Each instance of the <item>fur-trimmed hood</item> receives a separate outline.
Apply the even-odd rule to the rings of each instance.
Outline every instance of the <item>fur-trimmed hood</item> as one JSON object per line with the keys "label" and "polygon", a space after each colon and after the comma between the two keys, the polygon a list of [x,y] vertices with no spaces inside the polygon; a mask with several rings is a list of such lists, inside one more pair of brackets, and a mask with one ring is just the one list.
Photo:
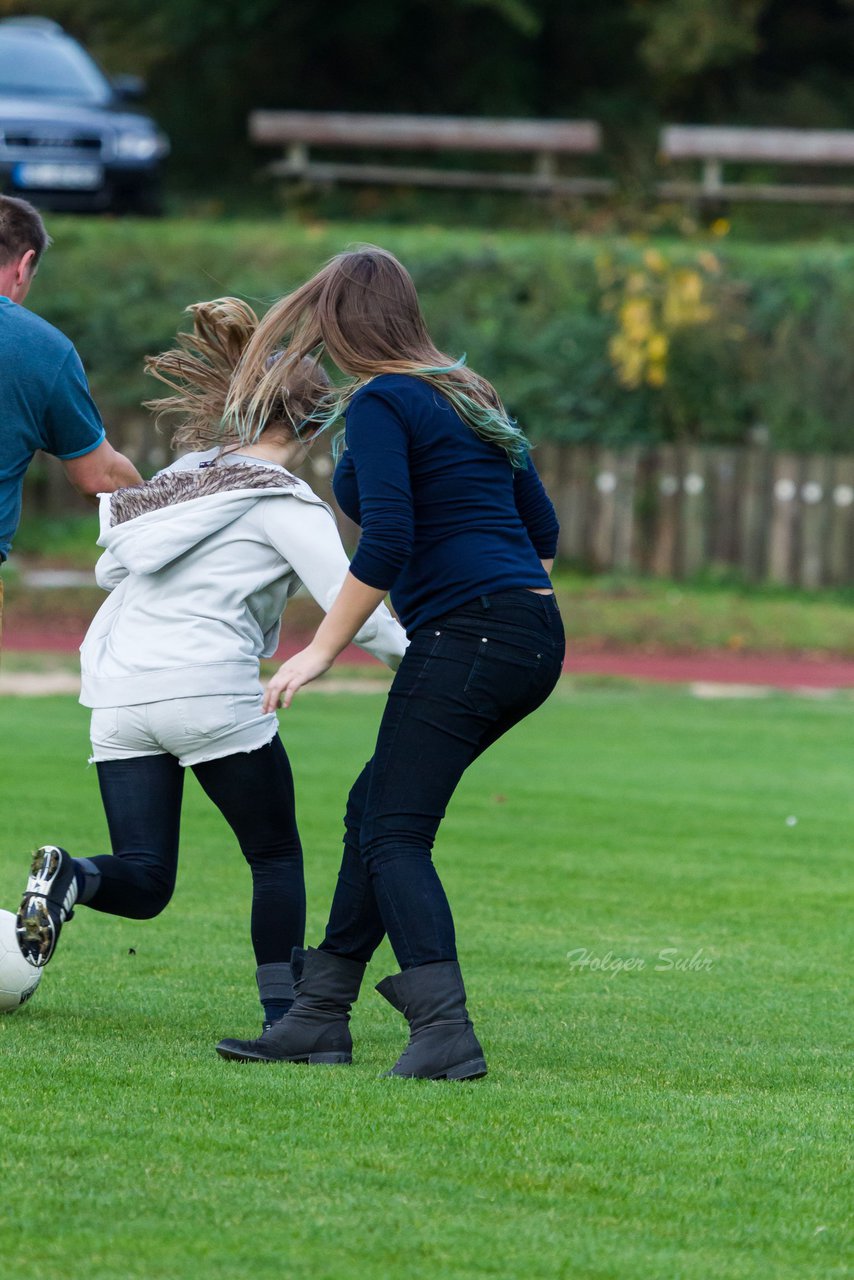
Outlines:
{"label": "fur-trimmed hood", "polygon": [[[96,581],[108,593],[81,646],[81,701],[88,707],[116,707],[221,693],[259,697],[259,659],[276,654],[282,615],[291,596],[303,586],[324,610],[331,609],[350,567],[330,508],[303,481],[276,464],[261,465],[253,456],[240,459],[216,449],[184,455],[150,483],[101,497],[101,543],[106,549],[96,565]],[[382,605],[366,620],[355,641],[395,668],[407,644],[402,630]]]}
{"label": "fur-trimmed hood", "polygon": [[271,497],[290,497],[325,506],[306,484],[282,468],[238,463],[226,465],[203,465],[191,470],[168,469],[145,483],[100,496],[100,545],[106,548],[126,570],[139,574],[156,572],[251,509],[259,500]]}
{"label": "fur-trimmed hood", "polygon": [[207,466],[191,471],[165,470],[149,481],[140,485],[120,489],[109,496],[110,524],[117,525],[151,512],[205,496],[240,490],[282,488],[293,490],[299,483],[297,478],[286,472],[266,467],[241,464],[228,466]]}

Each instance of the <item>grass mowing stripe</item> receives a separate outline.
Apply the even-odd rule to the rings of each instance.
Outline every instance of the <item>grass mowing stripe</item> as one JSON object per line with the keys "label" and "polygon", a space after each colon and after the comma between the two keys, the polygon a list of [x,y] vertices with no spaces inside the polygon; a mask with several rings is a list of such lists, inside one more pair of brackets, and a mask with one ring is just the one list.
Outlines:
{"label": "grass mowing stripe", "polygon": [[[455,909],[470,1003],[490,1061],[490,1076],[472,1087],[379,1080],[405,1040],[403,1023],[366,985],[353,1019],[358,1054],[352,1069],[248,1067],[220,1062],[211,1050],[219,1035],[252,1033],[258,1022],[248,935],[249,875],[220,817],[189,780],[176,900],[155,922],[121,921],[78,910],[31,1006],[0,1021],[4,1261],[75,1279],[277,1277],[290,1268],[312,1277],[582,1278],[840,1277],[846,1274],[846,1172],[850,1126],[844,985],[851,904],[850,703],[778,697],[756,703],[696,702],[675,690],[573,689],[569,684],[547,706],[476,763],[459,788],[435,851]],[[0,864],[0,905],[15,906],[30,847],[48,839],[91,854],[107,840],[94,769],[86,769],[86,715],[68,698],[5,702],[4,824]],[[281,720],[295,772],[309,883],[309,942],[318,938],[337,868],[343,796],[367,753],[381,707],[378,696],[301,699]],[[368,971],[373,982],[395,967],[386,945]]]}

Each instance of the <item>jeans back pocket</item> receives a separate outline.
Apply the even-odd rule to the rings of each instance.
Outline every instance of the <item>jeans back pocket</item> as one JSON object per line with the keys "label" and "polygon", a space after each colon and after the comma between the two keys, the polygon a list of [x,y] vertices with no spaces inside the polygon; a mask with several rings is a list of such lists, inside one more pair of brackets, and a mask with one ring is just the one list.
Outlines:
{"label": "jeans back pocket", "polygon": [[464,689],[471,706],[478,714],[495,717],[525,708],[530,701],[532,710],[552,687],[541,693],[544,669],[552,665],[546,652],[497,638],[482,637]]}
{"label": "jeans back pocket", "polygon": [[181,700],[181,717],[182,725],[187,734],[193,737],[209,737],[218,736],[236,725],[236,713],[233,695],[216,694],[198,696]]}

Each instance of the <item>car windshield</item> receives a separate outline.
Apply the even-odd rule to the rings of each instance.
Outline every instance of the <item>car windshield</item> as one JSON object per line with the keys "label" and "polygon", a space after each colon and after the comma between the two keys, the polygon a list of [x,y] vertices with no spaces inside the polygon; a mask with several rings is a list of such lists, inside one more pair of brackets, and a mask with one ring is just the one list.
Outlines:
{"label": "car windshield", "polygon": [[47,97],[100,105],[109,101],[112,96],[109,82],[85,52],[71,40],[28,36],[21,32],[0,32],[0,95]]}

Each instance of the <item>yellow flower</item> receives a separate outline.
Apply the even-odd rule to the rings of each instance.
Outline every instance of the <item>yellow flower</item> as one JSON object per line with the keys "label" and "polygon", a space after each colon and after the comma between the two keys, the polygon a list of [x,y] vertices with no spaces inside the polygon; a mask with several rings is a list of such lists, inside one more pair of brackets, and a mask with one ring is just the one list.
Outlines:
{"label": "yellow flower", "polygon": [[616,378],[624,388],[632,390],[646,386],[662,388],[668,380],[668,362],[673,334],[689,327],[702,325],[714,319],[717,311],[706,299],[708,277],[721,271],[720,261],[712,252],[705,250],[697,254],[694,266],[672,266],[659,250],[647,246],[642,253],[643,267],[621,266],[613,261],[597,260],[602,291],[600,302],[603,311],[615,312],[616,330],[608,339],[608,353]]}
{"label": "yellow flower", "polygon": [[731,228],[731,224],[728,219],[721,217],[714,220],[710,228],[711,234],[717,237],[723,237],[727,235]]}
{"label": "yellow flower", "polygon": [[708,250],[702,250],[697,255],[697,261],[704,269],[711,274],[718,274],[721,269],[721,264],[719,259],[713,253]]}
{"label": "yellow flower", "polygon": [[648,269],[658,274],[663,274],[667,268],[667,263],[660,251],[656,249],[651,248],[646,250],[643,256],[644,262]]}
{"label": "yellow flower", "polygon": [[622,335],[614,335],[609,342],[608,350],[621,384],[629,388],[634,388],[640,385],[643,375],[645,362],[642,349],[629,341]]}
{"label": "yellow flower", "polygon": [[651,335],[647,344],[647,353],[648,357],[651,362],[662,362],[666,359],[669,348],[669,341],[667,336],[661,332],[656,332]]}
{"label": "yellow flower", "polygon": [[663,327],[668,330],[704,323],[712,317],[712,309],[702,302],[704,285],[702,277],[695,270],[681,269],[669,278],[662,309]]}
{"label": "yellow flower", "polygon": [[647,337],[651,328],[652,318],[652,310],[650,300],[641,298],[635,298],[625,301],[620,310],[619,316],[622,329],[629,338],[636,341],[644,341]]}
{"label": "yellow flower", "polygon": [[647,276],[642,271],[631,271],[626,278],[625,289],[628,294],[642,294],[646,289],[649,282]]}
{"label": "yellow flower", "polygon": [[703,292],[703,282],[701,276],[695,271],[688,269],[683,269],[676,273],[673,279],[673,283],[681,298],[685,303],[699,302]]}

